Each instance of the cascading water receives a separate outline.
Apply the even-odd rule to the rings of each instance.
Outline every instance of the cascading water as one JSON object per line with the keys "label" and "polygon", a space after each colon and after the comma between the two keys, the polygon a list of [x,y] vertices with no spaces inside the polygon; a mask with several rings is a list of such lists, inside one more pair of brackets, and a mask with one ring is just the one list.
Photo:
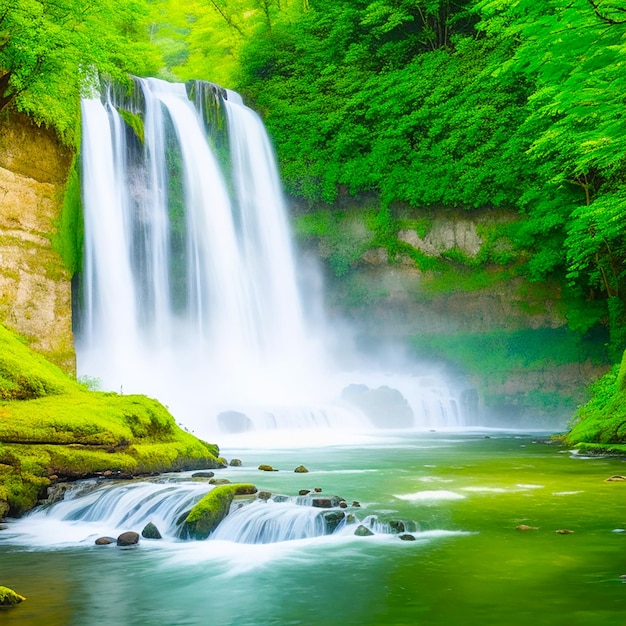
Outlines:
{"label": "cascading water", "polygon": [[[137,79],[130,97],[106,88],[101,98],[83,100],[83,200],[85,220],[84,265],[81,278],[83,301],[77,332],[78,373],[99,379],[104,389],[151,394],[167,404],[176,416],[199,435],[213,436],[220,431],[319,428],[362,430],[372,425],[359,404],[340,400],[342,386],[365,381],[362,377],[337,373],[325,345],[324,332],[304,316],[284,203],[272,150],[260,118],[235,94],[206,83],[172,84],[157,79]],[[402,394],[411,401],[411,418],[402,427],[464,425],[458,402],[440,380],[407,376]]]}

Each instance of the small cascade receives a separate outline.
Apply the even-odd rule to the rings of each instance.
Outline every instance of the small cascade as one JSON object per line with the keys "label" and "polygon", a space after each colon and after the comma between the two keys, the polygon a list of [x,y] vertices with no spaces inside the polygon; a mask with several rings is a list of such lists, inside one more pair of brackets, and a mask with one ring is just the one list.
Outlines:
{"label": "small cascade", "polygon": [[330,533],[323,511],[309,506],[303,506],[288,502],[275,502],[271,500],[265,501],[257,500],[251,504],[244,506],[229,514],[220,524],[211,536],[212,540],[224,540],[239,543],[262,544],[318,537]]}
{"label": "small cascade", "polygon": [[179,517],[188,511],[208,492],[206,483],[178,482],[134,482],[122,484],[112,482],[88,492],[69,492],[61,502],[36,508],[26,519],[31,524],[45,522],[44,527],[53,522],[64,522],[73,525],[79,525],[87,529],[92,527],[94,532],[101,532],[105,529],[121,532],[130,529],[141,530],[147,523],[152,522],[164,536],[177,537]]}
{"label": "small cascade", "polygon": [[[389,382],[370,372],[340,373],[326,326],[306,317],[284,201],[271,144],[259,116],[244,104],[238,94],[207,83],[174,84],[155,79],[135,79],[130,93],[105,85],[99,98],[83,99],[82,172],[83,176],[84,262],[80,277],[81,304],[76,313],[76,345],[78,373],[100,381],[103,389],[131,393],[143,393],[160,399],[194,434],[214,440],[221,434],[267,431],[317,430],[355,432],[378,428],[418,428],[465,425],[464,412],[456,396],[436,374],[391,377]],[[342,391],[351,384],[365,384],[373,390],[388,384],[399,392],[411,408],[395,421],[384,417],[392,413],[383,404],[375,411],[367,410],[370,401],[348,401]]]}
{"label": "small cascade", "polygon": [[[176,479],[161,481],[121,482],[113,481],[102,484],[92,481],[66,492],[63,500],[36,508],[19,522],[21,532],[45,545],[68,542],[93,541],[96,537],[108,534],[114,537],[128,530],[139,532],[150,522],[155,525],[165,540],[180,542],[187,538],[181,531],[182,521],[193,507],[212,487],[205,482]],[[358,509],[348,507],[341,497],[322,497],[316,495],[294,496],[274,495],[270,498],[234,502],[229,513],[209,536],[208,541],[217,541],[258,545],[312,539],[329,535],[351,536],[361,524],[377,535],[384,535],[419,532],[419,526],[414,522],[399,520],[383,521],[373,514],[364,516],[359,520]]]}

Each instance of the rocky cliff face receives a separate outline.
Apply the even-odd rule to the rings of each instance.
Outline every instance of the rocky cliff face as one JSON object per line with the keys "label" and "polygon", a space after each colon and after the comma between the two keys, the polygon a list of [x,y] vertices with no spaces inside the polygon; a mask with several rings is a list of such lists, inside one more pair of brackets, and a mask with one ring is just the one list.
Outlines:
{"label": "rocky cliff face", "polygon": [[364,346],[373,346],[390,340],[394,345],[407,345],[426,360],[442,362],[454,372],[460,372],[476,390],[482,416],[501,426],[503,414],[509,426],[537,425],[561,426],[585,396],[586,387],[608,369],[601,333],[598,341],[570,334],[558,283],[530,283],[515,272],[515,254],[507,234],[516,228],[517,215],[429,213],[400,220],[403,225],[385,247],[376,245],[382,237],[366,224],[374,222],[366,209],[349,208],[333,220],[332,227],[305,232],[304,246],[325,263],[328,312],[332,319],[347,319]]}
{"label": "rocky cliff face", "polygon": [[67,371],[75,371],[75,362],[71,321],[71,298],[70,277],[59,256],[52,246],[50,239],[62,206],[65,182],[71,158],[70,150],[59,145],[52,131],[36,127],[25,117],[14,114],[0,119],[0,321],[23,335],[33,348]]}

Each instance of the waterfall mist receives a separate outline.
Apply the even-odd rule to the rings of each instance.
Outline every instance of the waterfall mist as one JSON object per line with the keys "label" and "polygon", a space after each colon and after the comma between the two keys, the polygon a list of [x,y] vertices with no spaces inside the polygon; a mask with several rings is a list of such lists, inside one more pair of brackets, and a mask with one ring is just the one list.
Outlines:
{"label": "waterfall mist", "polygon": [[157,79],[135,79],[130,95],[107,87],[99,98],[83,100],[82,176],[85,231],[83,269],[80,276],[81,304],[76,316],[76,343],[79,374],[99,379],[102,388],[125,393],[144,393],[160,399],[184,425],[199,435],[302,429],[363,430],[373,426],[403,428],[465,425],[465,419],[458,398],[435,373],[383,376],[368,372],[342,371],[337,364],[349,345],[330,340],[331,332],[318,315],[306,316],[283,195],[271,145],[259,116],[245,105],[237,94],[208,83],[171,84]]}

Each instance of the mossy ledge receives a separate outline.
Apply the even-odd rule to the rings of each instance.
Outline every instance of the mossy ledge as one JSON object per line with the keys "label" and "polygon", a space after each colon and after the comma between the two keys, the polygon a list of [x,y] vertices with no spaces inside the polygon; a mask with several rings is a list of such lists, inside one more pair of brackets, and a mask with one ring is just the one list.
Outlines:
{"label": "mossy ledge", "polygon": [[158,401],[142,396],[90,391],[44,358],[30,350],[25,342],[0,325],[0,518],[6,515],[18,516],[36,505],[39,499],[45,497],[47,487],[56,480],[71,480],[100,475],[105,472],[130,476],[163,472],[221,467],[218,447],[200,440],[179,428],[171,414]]}
{"label": "mossy ledge", "polygon": [[229,513],[230,506],[235,496],[240,495],[250,495],[257,492],[257,488],[251,484],[230,484],[214,488],[193,507],[185,519],[182,530],[183,536],[201,540],[206,539],[209,535]]}
{"label": "mossy ledge", "polygon": [[563,440],[567,445],[574,446],[582,452],[590,454],[611,454],[626,455],[626,389],[624,383],[624,372],[626,372],[626,351],[620,365],[615,365],[611,371],[590,387],[592,398],[588,403],[578,409],[572,421],[569,432],[564,435]]}

